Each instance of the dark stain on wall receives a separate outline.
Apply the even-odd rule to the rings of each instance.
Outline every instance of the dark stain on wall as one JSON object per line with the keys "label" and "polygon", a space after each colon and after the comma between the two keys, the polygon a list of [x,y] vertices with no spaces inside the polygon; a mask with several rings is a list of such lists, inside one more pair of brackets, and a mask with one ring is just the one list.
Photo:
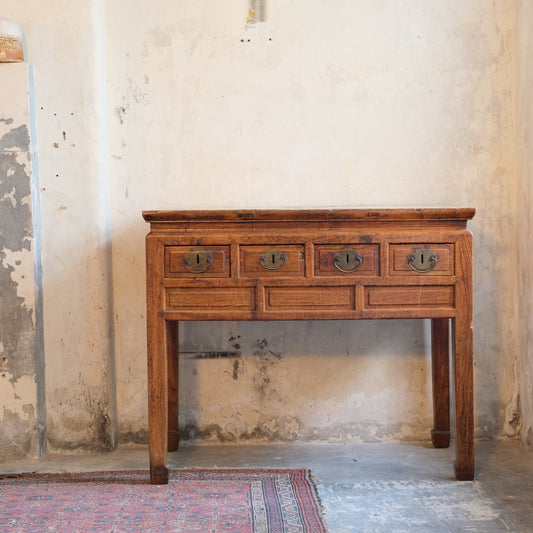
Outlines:
{"label": "dark stain on wall", "polygon": [[115,447],[111,430],[111,420],[108,414],[109,410],[108,405],[102,404],[92,413],[94,420],[94,427],[96,435],[96,439],[97,443],[96,447],[98,451],[107,452],[112,451]]}
{"label": "dark stain on wall", "polygon": [[193,359],[212,359],[229,358],[240,357],[241,353],[235,349],[235,351],[229,350],[227,351],[218,350],[214,351],[180,351],[181,356]]}
{"label": "dark stain on wall", "polygon": [[[48,429],[47,435],[48,441],[48,445],[54,450],[89,450],[99,452],[109,452],[114,450],[115,446],[111,429],[111,419],[105,402],[99,402],[89,406],[88,415],[84,420],[74,416],[68,417],[63,417],[59,422],[55,421],[51,418],[47,419]],[[53,435],[61,435],[61,431],[56,431],[56,427],[67,428],[71,434],[78,434],[79,438],[71,438],[67,440],[61,437],[56,439]]]}
{"label": "dark stain on wall", "polygon": [[526,439],[526,443],[525,443],[528,449],[533,450],[533,428],[531,427],[530,427],[527,432]]}
{"label": "dark stain on wall", "polygon": [[281,354],[270,349],[267,339],[257,339],[257,349],[253,352],[253,356],[258,358],[258,363],[257,372],[253,379],[256,392],[260,401],[265,401],[274,399],[278,399],[279,396],[275,388],[276,374],[276,368],[279,362],[282,358]]}
{"label": "dark stain on wall", "polygon": [[302,424],[298,417],[286,416],[276,420],[268,418],[263,419],[249,432],[236,433],[223,428],[216,423],[208,424],[204,427],[200,427],[194,423],[190,423],[180,428],[180,440],[187,441],[214,441],[222,443],[249,442],[292,442],[303,438],[300,432]]}
{"label": "dark stain on wall", "polygon": [[232,376],[234,380],[238,380],[239,376],[239,368],[240,364],[238,359],[236,359],[233,364],[233,372]]}
{"label": "dark stain on wall", "polygon": [[148,444],[149,440],[149,434],[147,429],[142,429],[138,431],[124,431],[120,433],[119,440],[120,444],[130,443],[141,444]]}

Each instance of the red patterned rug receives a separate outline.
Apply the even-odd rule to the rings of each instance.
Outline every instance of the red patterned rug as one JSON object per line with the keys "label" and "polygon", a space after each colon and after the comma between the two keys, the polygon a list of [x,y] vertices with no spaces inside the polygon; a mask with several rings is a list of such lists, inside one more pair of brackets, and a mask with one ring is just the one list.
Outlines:
{"label": "red patterned rug", "polygon": [[103,472],[76,474],[0,474],[0,532],[57,532],[124,532],[239,533],[326,533],[327,531],[315,485],[308,470],[296,469],[208,469],[175,469],[170,471],[169,485],[150,485],[148,473],[144,471]]}

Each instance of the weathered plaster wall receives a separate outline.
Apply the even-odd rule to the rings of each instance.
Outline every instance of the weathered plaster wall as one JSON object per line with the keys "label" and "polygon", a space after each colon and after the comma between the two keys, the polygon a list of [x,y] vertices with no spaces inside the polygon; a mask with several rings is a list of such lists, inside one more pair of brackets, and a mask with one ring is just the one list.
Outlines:
{"label": "weathered plaster wall", "polygon": [[533,12],[533,4],[526,0],[521,0],[518,4],[518,55],[517,62],[518,70],[517,127],[517,144],[519,187],[519,201],[517,213],[519,228],[519,268],[520,314],[521,363],[520,380],[521,384],[522,440],[533,450],[533,240],[532,230],[533,210],[533,188],[531,184],[533,179]]}
{"label": "weathered plaster wall", "polygon": [[87,446],[102,449],[112,449],[116,440],[113,357],[108,186],[108,155],[105,56],[105,2],[98,0],[56,0],[44,3],[33,0],[24,0],[3,6],[3,14],[20,25],[25,35],[26,59],[33,67],[35,78],[35,117],[39,158],[42,235],[42,261],[47,427],[49,449],[68,449]]}
{"label": "weathered plaster wall", "polygon": [[[147,230],[140,217],[141,209],[356,206],[469,205],[479,208],[472,228],[475,236],[476,427],[479,435],[515,435],[518,425],[518,352],[517,275],[512,267],[517,258],[515,213],[514,104],[515,3],[480,0],[437,2],[339,1],[335,2],[269,0],[264,24],[246,25],[247,1],[217,4],[206,0],[146,3],[117,0],[108,3],[109,99],[118,410],[121,436],[134,439],[145,439],[146,422],[144,340],[144,236]],[[421,321],[404,326],[394,322],[348,323],[310,323],[272,324],[219,323],[187,325],[181,330],[182,348],[190,354],[182,359],[182,424],[188,435],[233,439],[254,437],[291,438],[407,439],[425,437],[430,423],[426,329]],[[219,352],[238,350],[240,357],[214,357]]]}
{"label": "weathered plaster wall", "polygon": [[36,297],[34,279],[34,236],[32,220],[32,171],[31,162],[28,66],[23,64],[0,64],[0,365],[0,460],[13,456],[39,453],[41,410],[38,400],[38,380],[42,380],[42,367],[37,359]]}
{"label": "weathered plaster wall", "polygon": [[[316,0],[266,0],[265,23],[247,25],[248,1],[155,0],[151,3],[127,0],[17,1],[3,7],[3,15],[17,21],[26,35],[26,58],[35,70],[35,103],[42,211],[44,321],[47,427],[50,449],[111,448],[118,439],[147,442],[144,275],[144,237],[148,229],[140,217],[142,209],[357,206],[475,206],[479,211],[471,226],[475,239],[475,298],[476,428],[479,436],[515,435],[519,426],[518,272],[508,266],[517,263],[517,204],[515,102],[516,3],[469,0],[391,2],[384,0],[339,0],[333,4]],[[431,422],[427,325],[421,322],[378,321],[374,322],[200,323],[182,326],[182,428],[186,436],[225,439],[325,439],[382,440],[426,438]]]}

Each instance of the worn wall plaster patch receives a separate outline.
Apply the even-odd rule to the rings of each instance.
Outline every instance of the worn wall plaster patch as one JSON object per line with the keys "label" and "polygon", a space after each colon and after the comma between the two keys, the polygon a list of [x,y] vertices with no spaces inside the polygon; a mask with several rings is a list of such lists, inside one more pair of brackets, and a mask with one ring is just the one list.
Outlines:
{"label": "worn wall plaster patch", "polygon": [[0,352],[2,367],[0,378],[0,397],[2,409],[0,413],[0,460],[11,457],[37,453],[38,444],[37,431],[37,394],[35,349],[34,294],[33,289],[34,279],[32,245],[33,235],[31,205],[31,180],[29,163],[30,141],[27,125],[12,127],[13,118],[2,118],[0,122]]}
{"label": "worn wall plaster patch", "polygon": [[0,405],[2,409],[0,413],[1,430],[0,435],[0,462],[10,457],[20,456],[37,453],[36,424],[37,417],[36,408],[36,383],[34,377],[30,375],[22,376],[19,380],[8,379],[7,372],[0,380]]}
{"label": "worn wall plaster patch", "polygon": [[[23,375],[35,375],[35,331],[33,317],[33,302],[28,303],[18,293],[18,284],[14,277],[15,268],[24,269],[23,265],[13,265],[8,262],[9,252],[31,251],[32,227],[30,204],[31,200],[31,179],[24,162],[20,162],[19,152],[29,152],[29,136],[27,127],[24,125],[11,129],[0,138],[0,342],[3,347],[2,357],[6,358],[11,379],[15,381]],[[33,262],[27,276],[33,280]],[[22,275],[17,271],[17,276]]]}
{"label": "worn wall plaster patch", "polygon": [[28,399],[35,399],[36,395],[36,383],[33,376],[27,375],[17,380],[8,380],[10,383],[0,388],[0,405],[5,413],[7,410],[26,422],[34,419],[36,414],[34,405],[28,403]]}
{"label": "worn wall plaster patch", "polygon": [[[0,151],[22,151],[26,152],[29,151],[29,133],[28,128],[25,124],[12,129],[0,138]],[[4,119],[0,121],[7,125],[11,125],[14,119]]]}
{"label": "worn wall plaster patch", "polygon": [[36,440],[32,438],[35,433],[35,424],[33,420],[29,421],[15,413],[5,409],[1,413],[2,431],[0,435],[0,463],[12,457],[23,457],[29,454],[36,455],[36,450],[35,446]]}

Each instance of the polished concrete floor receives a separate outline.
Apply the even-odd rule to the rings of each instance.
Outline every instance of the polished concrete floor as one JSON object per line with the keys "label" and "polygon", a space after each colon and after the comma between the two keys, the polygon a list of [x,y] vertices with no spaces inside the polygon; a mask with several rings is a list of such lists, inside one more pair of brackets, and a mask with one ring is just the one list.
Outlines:
{"label": "polished concrete floor", "polygon": [[[169,466],[176,467],[310,467],[315,475],[330,533],[367,532],[375,533],[386,532],[451,532],[533,532],[533,453],[527,450],[516,440],[476,442],[476,479],[472,482],[456,482],[453,477],[453,448],[442,450],[419,444],[324,444],[218,445],[184,446],[169,455]],[[147,468],[148,464],[146,446],[123,446],[109,454],[50,455],[38,461],[16,461],[0,464],[0,472],[47,471],[79,471]]]}

